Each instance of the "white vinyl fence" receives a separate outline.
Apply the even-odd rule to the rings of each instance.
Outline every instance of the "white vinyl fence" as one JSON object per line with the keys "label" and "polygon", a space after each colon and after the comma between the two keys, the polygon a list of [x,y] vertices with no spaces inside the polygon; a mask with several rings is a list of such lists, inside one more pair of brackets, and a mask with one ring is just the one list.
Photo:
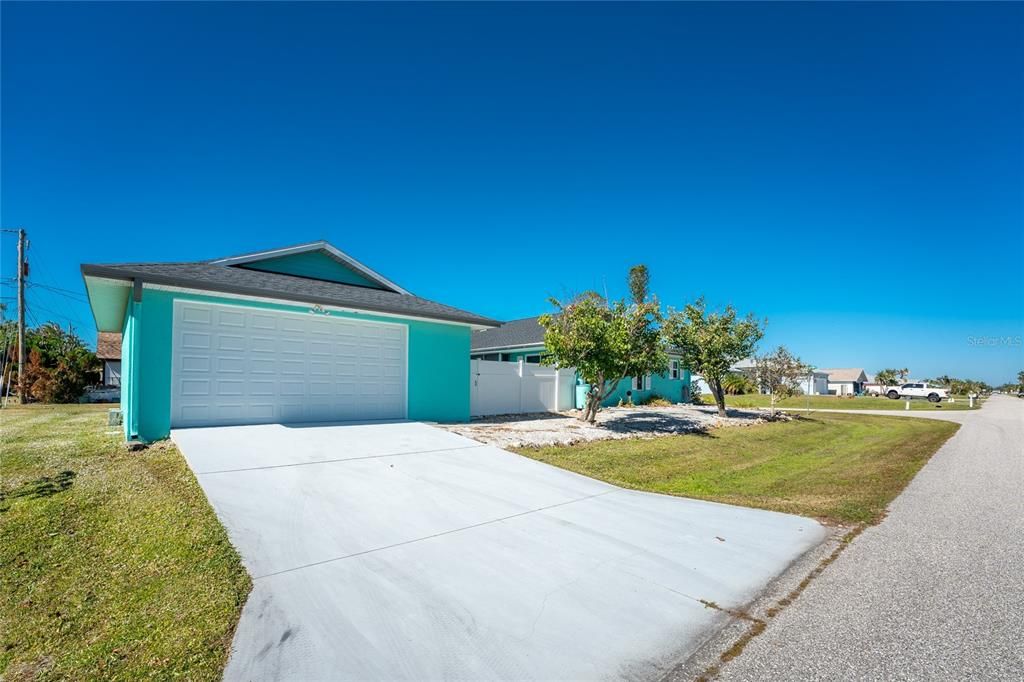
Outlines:
{"label": "white vinyl fence", "polygon": [[575,372],[570,369],[558,369],[522,362],[504,362],[473,359],[471,363],[471,416],[506,414],[517,414],[569,410],[575,405]]}

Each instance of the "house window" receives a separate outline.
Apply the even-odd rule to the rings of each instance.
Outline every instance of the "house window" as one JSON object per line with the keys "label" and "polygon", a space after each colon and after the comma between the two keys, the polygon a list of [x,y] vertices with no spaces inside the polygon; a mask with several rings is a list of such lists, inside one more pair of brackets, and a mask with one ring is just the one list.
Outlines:
{"label": "house window", "polygon": [[680,379],[680,362],[677,360],[670,360],[670,379],[675,380]]}
{"label": "house window", "polygon": [[487,361],[497,361],[499,358],[498,354],[494,353],[489,353],[485,354],[479,354],[472,356],[473,359],[477,359]]}
{"label": "house window", "polygon": [[526,355],[524,359],[526,363],[533,364],[540,364],[541,357],[538,353],[533,355]]}
{"label": "house window", "polygon": [[647,376],[635,377],[632,378],[632,390],[637,391],[642,391],[650,389],[650,375],[645,375]]}

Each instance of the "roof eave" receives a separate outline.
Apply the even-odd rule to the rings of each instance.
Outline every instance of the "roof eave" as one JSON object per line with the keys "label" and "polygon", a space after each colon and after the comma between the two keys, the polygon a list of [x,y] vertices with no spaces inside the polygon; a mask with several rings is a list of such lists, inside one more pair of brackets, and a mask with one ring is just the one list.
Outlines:
{"label": "roof eave", "polygon": [[351,308],[394,315],[465,324],[480,327],[498,327],[501,323],[493,319],[472,315],[443,315],[424,313],[411,313],[388,307],[349,303],[328,297],[318,296],[298,296],[287,292],[232,285],[212,285],[208,283],[185,278],[157,274],[128,271],[101,265],[83,264],[81,270],[84,277],[97,277],[122,280],[128,282],[135,280],[145,283],[192,289],[217,293],[257,297],[268,297],[293,302],[317,304],[343,308]]}

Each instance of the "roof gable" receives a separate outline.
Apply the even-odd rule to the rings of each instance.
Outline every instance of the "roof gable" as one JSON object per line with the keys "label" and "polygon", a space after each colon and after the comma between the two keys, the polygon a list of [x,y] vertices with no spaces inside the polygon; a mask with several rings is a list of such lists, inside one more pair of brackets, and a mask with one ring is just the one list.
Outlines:
{"label": "roof gable", "polygon": [[367,287],[404,294],[408,292],[325,241],[304,244],[212,260],[209,264],[237,267],[351,285]]}
{"label": "roof gable", "polygon": [[234,266],[263,271],[297,276],[381,289],[385,288],[378,282],[371,280],[353,269],[337,261],[321,251],[300,253],[261,260]]}

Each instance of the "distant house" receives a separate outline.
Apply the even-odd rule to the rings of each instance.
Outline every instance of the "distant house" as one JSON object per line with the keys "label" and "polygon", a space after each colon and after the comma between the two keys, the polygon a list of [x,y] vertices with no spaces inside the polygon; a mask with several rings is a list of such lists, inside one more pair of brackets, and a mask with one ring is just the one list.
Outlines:
{"label": "distant house", "polygon": [[[544,350],[545,329],[539,324],[537,316],[507,322],[495,328],[473,332],[471,339],[471,360],[510,362],[523,362],[529,364],[539,364]],[[635,402],[654,396],[662,397],[673,403],[689,402],[690,374],[682,365],[681,356],[669,350],[669,362],[664,373],[624,378],[603,404],[607,406],[629,399]],[[577,383],[582,385],[582,380],[577,378]]]}
{"label": "distant house", "polygon": [[829,391],[828,382],[829,380],[827,372],[820,370],[814,370],[798,383],[803,394],[808,395],[828,395]]}
{"label": "distant house", "polygon": [[[798,381],[797,385],[801,393],[805,395],[828,395],[828,375],[825,370],[813,370]],[[755,379],[755,370],[756,364],[753,358],[747,358],[737,362],[730,367],[730,372],[746,373],[751,379]],[[711,390],[702,377],[694,375],[696,383],[702,393],[710,394]],[[768,392],[762,388],[761,393]]]}
{"label": "distant house", "polygon": [[863,393],[865,386],[868,382],[868,378],[863,368],[820,368],[819,372],[828,374],[828,393],[832,395],[859,395]]}
{"label": "distant house", "polygon": [[98,332],[96,357],[102,362],[101,373],[101,385],[118,388],[121,384],[121,358],[122,334],[114,332]]}

